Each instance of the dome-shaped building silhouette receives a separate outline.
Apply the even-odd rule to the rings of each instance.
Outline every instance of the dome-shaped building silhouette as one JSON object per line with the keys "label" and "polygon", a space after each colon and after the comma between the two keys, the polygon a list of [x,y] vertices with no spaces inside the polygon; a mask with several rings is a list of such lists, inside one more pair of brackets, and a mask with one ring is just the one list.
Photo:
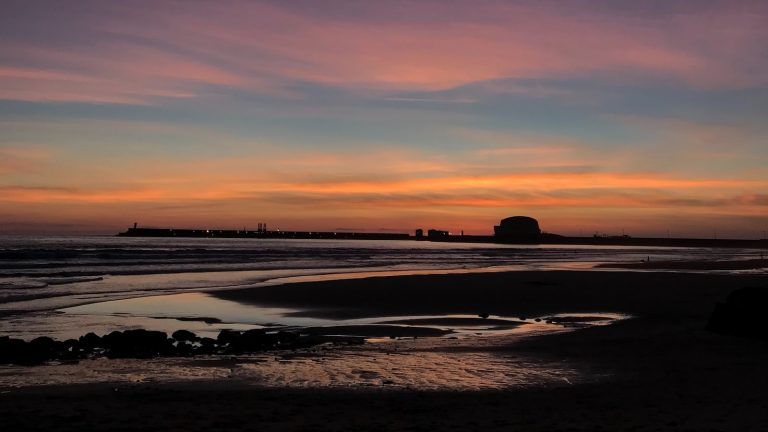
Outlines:
{"label": "dome-shaped building silhouette", "polygon": [[537,220],[533,218],[525,216],[513,216],[501,220],[499,225],[494,226],[494,233],[496,237],[499,237],[514,240],[524,240],[529,241],[538,240],[541,234],[541,231]]}

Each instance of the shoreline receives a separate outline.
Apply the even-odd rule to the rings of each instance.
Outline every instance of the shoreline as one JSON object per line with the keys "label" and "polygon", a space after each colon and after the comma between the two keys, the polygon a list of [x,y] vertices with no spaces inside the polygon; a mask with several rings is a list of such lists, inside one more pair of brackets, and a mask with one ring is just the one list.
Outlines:
{"label": "shoreline", "polygon": [[[114,294],[114,298],[96,299],[29,309],[7,310],[0,309],[0,318],[23,314],[55,311],[66,308],[112,301],[169,295],[191,292],[214,293],[220,291],[239,290],[247,290],[267,286],[280,286],[297,283],[308,283],[384,277],[396,277],[416,275],[471,274],[519,272],[557,272],[561,271],[612,272],[683,271],[732,271],[765,269],[768,275],[768,259],[746,259],[748,260],[710,261],[674,261],[634,262],[600,262],[588,263],[591,267],[559,265],[545,267],[538,269],[530,269],[531,263],[470,268],[455,268],[394,270],[359,267],[349,267],[333,269],[318,269],[316,273],[269,277],[231,286],[178,288],[165,289],[161,292],[102,291],[95,294]],[[158,276],[198,274],[211,273],[215,274],[254,273],[262,270],[242,269],[228,269],[212,270],[207,270],[175,272],[130,273],[113,275],[118,277],[133,276]],[[15,297],[12,301],[0,303],[0,307],[4,305],[30,302],[38,300],[53,300],[70,296],[71,294],[33,294]],[[72,277],[77,280],[64,282],[58,281],[54,285],[63,285],[104,281],[106,276],[114,276],[100,274],[98,278],[79,280],[83,276]],[[289,271],[292,269],[267,270],[268,271]]]}
{"label": "shoreline", "polygon": [[652,261],[617,263],[600,263],[595,268],[637,270],[691,270],[706,271],[729,270],[754,270],[763,269],[768,270],[768,259],[755,259],[720,261]]}
{"label": "shoreline", "polygon": [[[430,275],[436,274],[474,273],[511,271],[507,265],[497,267],[459,268],[398,270],[378,270],[368,267],[354,267],[310,270],[308,274],[299,274],[268,277],[262,280],[252,280],[248,282],[235,284],[230,286],[175,288],[164,289],[157,292],[107,291],[95,291],[87,294],[114,294],[114,298],[102,299],[91,299],[68,304],[13,311],[0,309],[0,318],[17,315],[30,313],[53,312],[67,308],[113,301],[154,297],[197,292],[210,293],[220,290],[232,289],[234,285],[240,289],[251,289],[263,286],[277,286],[302,282],[312,282],[370,278],[371,277],[394,277],[418,274]],[[221,269],[212,271],[207,269],[199,271],[188,271],[180,272],[176,271],[145,273],[108,275],[101,276],[159,276],[209,273],[220,274],[247,273],[263,272],[260,270]],[[48,300],[67,297],[73,294],[66,294],[52,293],[54,294],[20,296],[9,302],[0,303],[0,307],[4,305],[39,300]],[[85,282],[101,282],[106,279],[102,277],[98,280],[94,279]],[[288,268],[273,271],[283,271],[302,270]],[[74,281],[70,284],[82,283],[80,281]],[[360,271],[347,271],[357,269]]]}

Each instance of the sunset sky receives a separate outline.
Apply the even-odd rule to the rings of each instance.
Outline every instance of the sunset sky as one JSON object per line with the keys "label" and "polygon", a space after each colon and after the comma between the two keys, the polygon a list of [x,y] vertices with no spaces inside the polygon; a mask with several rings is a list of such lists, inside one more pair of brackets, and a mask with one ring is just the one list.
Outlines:
{"label": "sunset sky", "polygon": [[537,218],[545,231],[565,234],[622,233],[647,236],[760,238],[768,227],[768,2],[758,0],[540,1],[67,1],[5,0],[0,3],[0,233],[114,233],[134,224],[163,227],[255,228],[259,221],[284,230],[392,230],[402,232],[428,227],[486,235],[503,216],[527,215]]}

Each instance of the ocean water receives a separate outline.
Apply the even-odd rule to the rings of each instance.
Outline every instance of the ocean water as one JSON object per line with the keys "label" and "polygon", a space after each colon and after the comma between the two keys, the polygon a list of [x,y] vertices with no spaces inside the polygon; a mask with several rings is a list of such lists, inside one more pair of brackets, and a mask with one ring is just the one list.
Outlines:
{"label": "ocean water", "polygon": [[[196,299],[199,309],[206,310],[205,295],[199,293],[213,290],[300,281],[358,277],[374,275],[519,270],[591,269],[598,263],[675,260],[724,260],[754,258],[757,252],[743,249],[708,249],[631,247],[532,245],[507,245],[405,241],[236,239],[131,238],[104,236],[85,237],[0,237],[0,333],[23,337],[45,334],[73,336],[85,327],[106,330],[147,324],[135,320],[143,302],[126,300],[166,295],[168,299]],[[172,322],[155,320],[152,327],[173,330]],[[76,314],[88,314],[101,317],[84,322]],[[266,315],[278,316],[280,311],[261,311]],[[195,327],[187,321],[183,327]]]}

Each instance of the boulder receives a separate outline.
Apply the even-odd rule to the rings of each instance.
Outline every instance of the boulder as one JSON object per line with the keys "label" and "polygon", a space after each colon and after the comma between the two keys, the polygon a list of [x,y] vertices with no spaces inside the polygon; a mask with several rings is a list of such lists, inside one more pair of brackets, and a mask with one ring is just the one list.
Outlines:
{"label": "boulder", "polygon": [[238,339],[241,336],[242,332],[228,329],[222,329],[217,337],[217,342],[221,345],[227,345]]}
{"label": "boulder", "polygon": [[201,354],[213,354],[218,352],[218,346],[216,340],[208,337],[204,337],[199,340],[200,346],[196,349],[196,353]]}
{"label": "boulder", "polygon": [[27,344],[26,345],[26,360],[32,363],[39,363],[58,358],[58,354],[63,345],[62,343],[58,342],[47,336],[43,336],[34,339]]}
{"label": "boulder", "polygon": [[259,351],[270,348],[276,344],[277,340],[277,336],[274,334],[267,334],[265,330],[261,329],[252,329],[244,332],[228,345],[233,352],[250,352]]}
{"label": "boulder", "polygon": [[195,341],[199,340],[199,336],[198,338],[194,333],[187,330],[178,330],[174,332],[173,331],[172,338],[178,341]]}
{"label": "boulder", "polygon": [[288,347],[292,346],[299,340],[300,336],[297,332],[283,331],[279,331],[276,333],[277,341],[277,345],[280,345],[282,347]]}
{"label": "boulder", "polygon": [[173,344],[175,344],[174,355],[182,357],[192,356],[195,352],[195,346],[191,342],[187,341],[178,341]]}
{"label": "boulder", "polygon": [[82,355],[79,341],[76,339],[67,339],[61,343],[61,348],[59,352],[59,359],[64,360],[74,360],[82,358]]}
{"label": "boulder", "polygon": [[9,364],[20,363],[26,349],[26,341],[5,336],[0,338],[0,364]]}
{"label": "boulder", "polygon": [[138,330],[114,331],[102,338],[104,348],[107,350],[106,355],[111,358],[150,358],[166,354],[172,354],[175,350],[165,332],[136,329]]}
{"label": "boulder", "polygon": [[267,333],[267,329],[253,329],[242,332],[224,329],[220,332],[217,338],[217,341],[220,348],[225,348],[226,352],[238,354],[244,353],[261,351],[273,348],[277,346],[283,338],[287,341],[293,340],[293,336],[282,335],[278,333]]}
{"label": "boulder", "polygon": [[90,332],[84,335],[79,338],[79,347],[85,351],[91,352],[95,348],[101,346],[102,342],[102,338],[92,332]]}
{"label": "boulder", "polygon": [[57,359],[59,355],[64,349],[63,343],[54,340],[48,337],[38,337],[29,342],[23,340],[6,337],[0,338],[0,363],[8,364],[31,365],[38,365],[50,360]]}

